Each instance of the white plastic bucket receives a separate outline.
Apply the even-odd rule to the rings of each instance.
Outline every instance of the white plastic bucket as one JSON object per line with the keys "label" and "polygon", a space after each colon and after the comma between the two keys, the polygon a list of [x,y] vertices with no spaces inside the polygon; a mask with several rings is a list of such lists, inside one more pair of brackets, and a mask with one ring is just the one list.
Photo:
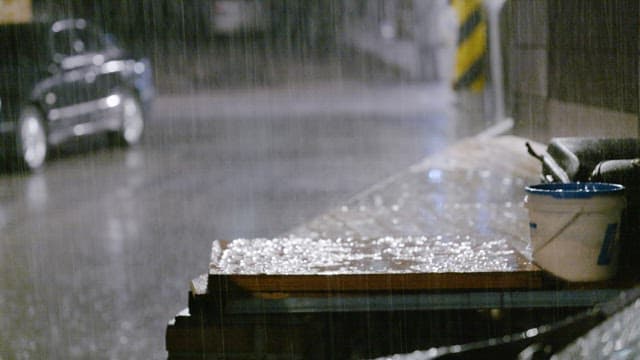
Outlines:
{"label": "white plastic bucket", "polygon": [[621,214],[625,206],[624,187],[618,184],[598,183],[553,183],[535,185],[526,187],[525,205],[529,213],[529,223],[534,262],[542,268],[558,277],[571,281],[598,281],[612,278],[617,271],[619,248],[619,227]]}

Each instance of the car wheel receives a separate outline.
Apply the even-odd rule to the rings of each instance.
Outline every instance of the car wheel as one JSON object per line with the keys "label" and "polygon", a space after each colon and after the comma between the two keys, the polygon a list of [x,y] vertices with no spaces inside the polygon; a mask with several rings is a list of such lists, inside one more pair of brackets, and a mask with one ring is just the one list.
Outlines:
{"label": "car wheel", "polygon": [[121,119],[120,130],[116,133],[112,135],[112,143],[119,145],[132,146],[138,144],[141,140],[144,131],[145,123],[144,114],[139,101],[134,96],[128,95],[124,95],[121,104]]}
{"label": "car wheel", "polygon": [[48,150],[47,133],[41,113],[36,108],[28,107],[21,112],[16,133],[16,152],[18,163],[21,168],[33,171],[42,167],[46,161]]}

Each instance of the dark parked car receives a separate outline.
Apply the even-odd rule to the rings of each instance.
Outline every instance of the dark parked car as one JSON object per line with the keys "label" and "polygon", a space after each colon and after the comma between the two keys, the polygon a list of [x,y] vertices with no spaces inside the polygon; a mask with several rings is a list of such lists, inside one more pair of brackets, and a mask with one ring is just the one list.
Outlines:
{"label": "dark parked car", "polygon": [[3,49],[0,59],[0,146],[2,158],[22,168],[33,170],[40,168],[44,163],[51,147],[59,145],[75,137],[106,132],[114,144],[134,145],[140,141],[145,125],[145,117],[154,93],[152,74],[149,61],[145,59],[135,59],[117,45],[111,37],[98,31],[83,19],[68,19],[49,23],[8,24],[0,26],[0,43]]}

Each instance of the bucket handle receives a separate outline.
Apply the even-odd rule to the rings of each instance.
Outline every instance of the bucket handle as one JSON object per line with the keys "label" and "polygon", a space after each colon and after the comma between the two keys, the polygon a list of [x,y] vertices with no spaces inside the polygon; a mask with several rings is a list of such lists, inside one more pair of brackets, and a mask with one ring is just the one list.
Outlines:
{"label": "bucket handle", "polygon": [[[569,183],[571,180],[569,176],[565,170],[551,157],[536,153],[530,143],[526,141],[525,145],[529,154],[540,161],[543,166],[543,172],[545,167],[550,171],[553,178],[563,183]],[[550,183],[553,180],[549,180]]]}
{"label": "bucket handle", "polygon": [[533,249],[533,253],[540,251],[545,247],[552,241],[557,237],[569,226],[581,215],[583,211],[583,207],[580,207],[574,212],[569,220],[554,233],[539,246]]}

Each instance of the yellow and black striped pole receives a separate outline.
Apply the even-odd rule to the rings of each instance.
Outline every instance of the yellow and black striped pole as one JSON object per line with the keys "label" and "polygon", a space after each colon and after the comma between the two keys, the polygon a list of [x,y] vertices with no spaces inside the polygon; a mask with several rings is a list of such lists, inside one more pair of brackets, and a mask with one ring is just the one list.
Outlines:
{"label": "yellow and black striped pole", "polygon": [[459,28],[454,73],[453,86],[455,90],[468,89],[475,91],[481,91],[484,87],[486,75],[485,76],[487,45],[487,31],[486,18],[483,9],[481,0],[451,0],[451,5],[454,9],[459,19]]}

